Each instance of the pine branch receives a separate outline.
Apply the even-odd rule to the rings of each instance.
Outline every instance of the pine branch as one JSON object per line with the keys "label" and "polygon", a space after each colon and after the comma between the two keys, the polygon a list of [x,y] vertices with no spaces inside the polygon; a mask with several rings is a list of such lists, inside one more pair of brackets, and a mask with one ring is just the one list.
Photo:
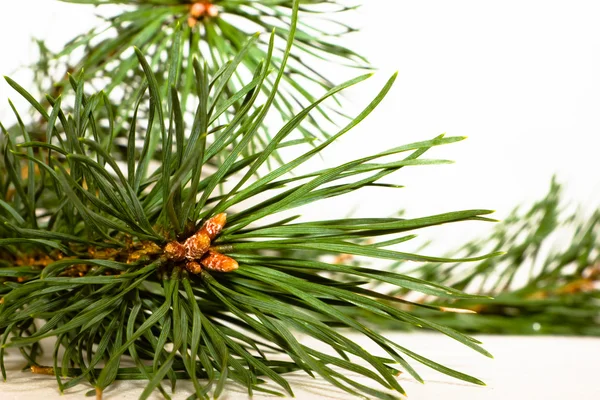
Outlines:
{"label": "pine branch", "polygon": [[[155,73],[162,99],[170,99],[168,76],[175,75],[179,78],[177,87],[183,112],[194,111],[198,100],[195,88],[193,59],[197,58],[204,64],[213,78],[220,74],[231,75],[225,86],[218,88],[230,97],[244,89],[244,78],[258,69],[261,62],[268,59],[271,68],[277,69],[285,53],[285,42],[291,36],[295,36],[295,52],[291,54],[272,104],[282,120],[288,120],[318,99],[317,93],[324,93],[336,85],[332,77],[321,74],[315,65],[327,63],[354,68],[371,69],[364,58],[338,43],[340,37],[356,30],[340,21],[343,16],[358,7],[347,2],[302,0],[298,1],[250,1],[228,0],[195,2],[188,0],[61,0],[67,2],[92,5],[102,11],[104,5],[118,5],[120,9],[117,15],[105,18],[105,24],[73,39],[60,51],[53,55],[40,42],[40,51],[43,56],[37,67],[41,93],[49,92],[56,98],[69,84],[66,74],[81,70],[80,79],[102,88],[111,100],[115,117],[115,136],[127,136],[124,125],[133,115],[119,112],[131,113],[139,96],[143,94],[140,83],[144,77],[135,67],[138,58],[130,50],[135,45],[147,56],[149,64]],[[328,123],[348,122],[340,109],[327,104],[317,104],[315,115],[310,115],[296,131],[304,138],[324,137]],[[259,133],[249,145],[250,151],[256,151],[269,141],[272,135],[263,124]],[[271,93],[274,83],[273,77],[269,76],[261,87],[264,95]],[[228,108],[220,117],[221,123],[229,123],[236,109]],[[48,81],[46,71],[58,70],[58,77],[65,77],[62,82]],[[275,44],[269,57],[270,32],[275,32]],[[147,109],[141,108],[137,117],[147,118]],[[294,3],[299,3],[298,22],[294,14]],[[272,162],[281,161],[275,152]],[[229,69],[229,63],[237,65]]]}
{"label": "pine branch", "polygon": [[[400,367],[422,382],[408,358],[449,375],[478,385],[483,382],[418,355],[353,318],[358,308],[373,317],[436,330],[489,357],[478,341],[387,302],[380,293],[364,289],[365,284],[380,282],[442,298],[479,298],[444,285],[403,274],[362,267],[327,263],[313,255],[349,253],[377,259],[423,262],[476,261],[495,254],[457,259],[441,258],[386,249],[386,243],[405,241],[407,232],[435,225],[485,218],[489,210],[471,210],[415,219],[379,218],[300,222],[289,216],[290,210],[377,184],[384,177],[404,168],[447,162],[421,158],[432,147],[454,143],[463,138],[440,136],[302,175],[292,173],[367,117],[386,95],[396,77],[392,77],[373,101],[344,127],[317,145],[306,146],[306,140],[288,139],[321,103],[339,92],[368,78],[364,75],[330,89],[326,95],[288,120],[264,147],[248,153],[248,148],[274,104],[289,48],[279,69],[272,71],[273,33],[265,61],[259,64],[241,91],[230,94],[219,89],[228,86],[232,73],[211,74],[210,70],[196,61],[194,87],[200,100],[191,125],[184,117],[176,73],[171,74],[167,101],[149,62],[137,48],[136,55],[145,79],[130,124],[126,158],[122,161],[113,139],[114,113],[105,111],[109,104],[105,92],[87,94],[83,80],[70,77],[75,107],[63,107],[61,98],[48,97],[50,112],[14,81],[8,83],[34,107],[47,125],[44,140],[33,140],[24,125],[17,131],[3,133],[0,185],[0,240],[2,289],[0,367],[6,348],[19,348],[34,373],[54,373],[61,391],[87,381],[100,393],[117,379],[148,379],[142,398],[147,398],[156,388],[168,399],[162,379],[169,379],[174,389],[177,379],[191,379],[197,398],[218,397],[229,379],[253,391],[266,391],[265,379],[275,383],[287,394],[294,394],[284,374],[296,370],[318,375],[351,394],[386,399],[395,398],[385,390],[405,393],[396,379]],[[255,174],[271,160],[279,147],[304,144],[304,152],[259,177]],[[56,339],[53,366],[38,366],[39,341],[51,337]],[[373,356],[345,336],[344,328],[374,341],[386,356]],[[330,346],[337,354],[324,354],[297,341],[300,332]],[[373,380],[374,386],[365,386],[345,375],[348,370]],[[145,98],[149,99],[147,121],[134,117]],[[141,152],[134,146],[138,124],[146,131]],[[230,123],[218,127],[215,116],[222,112],[231,112]],[[205,175],[206,166],[216,157],[222,160],[214,172]],[[384,238],[379,248],[362,244],[370,238]],[[237,264],[223,272],[223,260],[234,260]],[[138,368],[121,367],[126,355]],[[269,93],[259,106],[259,93]],[[273,91],[264,87],[271,78]]]}
{"label": "pine branch", "polygon": [[[414,274],[425,280],[439,282],[457,289],[495,297],[487,300],[458,300],[451,306],[476,311],[478,314],[433,314],[423,309],[415,311],[424,318],[432,318],[437,322],[469,333],[600,335],[600,210],[586,216],[580,211],[566,213],[567,206],[561,201],[562,186],[553,179],[548,194],[527,210],[515,209],[506,220],[496,225],[492,235],[467,244],[461,249],[451,254],[466,257],[486,251],[508,250],[504,256],[488,259],[477,264],[427,264],[415,269],[399,264],[393,269],[399,272]],[[567,248],[556,247],[557,237],[570,237]],[[408,294],[404,289],[389,294],[403,297]]]}

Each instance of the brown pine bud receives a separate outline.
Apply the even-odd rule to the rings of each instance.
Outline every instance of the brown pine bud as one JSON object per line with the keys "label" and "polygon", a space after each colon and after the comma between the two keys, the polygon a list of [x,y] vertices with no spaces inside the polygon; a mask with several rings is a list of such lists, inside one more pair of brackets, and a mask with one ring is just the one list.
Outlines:
{"label": "brown pine bud", "polygon": [[193,260],[201,258],[205,254],[209,248],[211,243],[211,239],[206,233],[201,230],[187,239],[183,245],[186,251],[185,256],[188,260]]}
{"label": "brown pine bud", "polygon": [[206,221],[205,223],[199,231],[199,232],[203,232],[208,235],[211,241],[221,232],[223,228],[226,223],[227,217],[227,213],[220,213]]}
{"label": "brown pine bud", "polygon": [[201,2],[197,2],[191,6],[190,11],[191,16],[195,18],[196,19],[198,19],[204,16],[206,11],[206,4],[205,4]]}
{"label": "brown pine bud", "polygon": [[189,27],[192,28],[197,24],[198,20],[195,18],[191,16],[189,16],[187,22]]}
{"label": "brown pine bud", "polygon": [[201,263],[206,269],[214,271],[223,272],[230,272],[234,270],[238,269],[239,265],[238,265],[237,261],[232,258],[217,252],[213,250],[208,250],[207,254],[201,259]]}
{"label": "brown pine bud", "polygon": [[201,265],[198,262],[192,261],[188,262],[187,262],[185,267],[190,273],[195,274],[200,274],[202,269]]}
{"label": "brown pine bud", "polygon": [[181,261],[185,258],[186,252],[186,248],[179,242],[174,241],[169,243],[165,246],[164,252],[168,259],[175,261]]}
{"label": "brown pine bud", "polygon": [[187,239],[183,244],[176,241],[171,242],[166,245],[163,251],[168,259],[176,262],[187,260],[185,267],[190,273],[199,274],[204,266],[208,270],[223,272],[230,272],[239,268],[237,261],[214,250],[210,250],[212,240],[222,231],[227,219],[225,213],[221,213],[209,219],[208,219],[198,231]]}

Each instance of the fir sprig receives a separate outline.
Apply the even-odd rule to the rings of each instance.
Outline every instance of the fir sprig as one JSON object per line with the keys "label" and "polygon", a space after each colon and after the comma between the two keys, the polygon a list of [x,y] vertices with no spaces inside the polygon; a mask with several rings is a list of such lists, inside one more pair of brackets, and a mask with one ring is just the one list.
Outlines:
{"label": "fir sprig", "polygon": [[[355,309],[391,321],[436,330],[489,357],[477,340],[402,309],[407,300],[391,304],[386,296],[368,289],[368,283],[381,282],[442,298],[474,298],[462,291],[407,275],[370,268],[329,263],[313,255],[349,253],[378,259],[449,262],[457,260],[389,250],[384,247],[411,239],[407,232],[429,226],[469,220],[487,220],[488,210],[471,210],[415,219],[382,218],[297,222],[288,210],[376,185],[384,177],[406,167],[446,163],[420,157],[431,148],[463,140],[444,136],[397,147],[334,167],[296,175],[291,173],[366,118],[387,94],[396,76],[390,79],[376,98],[341,130],[258,178],[256,174],[282,146],[301,145],[307,141],[287,139],[319,104],[344,89],[367,79],[364,75],[332,88],[321,98],[291,118],[264,147],[248,154],[247,149],[274,103],[292,38],[268,91],[265,83],[272,72],[273,33],[266,57],[241,91],[231,94],[222,90],[234,74],[222,73],[211,76],[208,68],[195,61],[194,91],[200,100],[191,125],[184,117],[175,71],[168,75],[169,101],[163,99],[158,79],[140,49],[135,51],[146,81],[141,93],[147,93],[149,119],[139,122],[134,113],[146,96],[140,95],[130,121],[126,160],[115,159],[114,122],[105,93],[86,94],[83,80],[70,77],[75,100],[73,107],[63,108],[61,98],[46,97],[52,108],[49,112],[15,81],[8,81],[39,112],[47,127],[43,140],[32,140],[23,123],[20,131],[3,134],[0,216],[0,241],[2,286],[0,367],[7,348],[19,348],[33,372],[54,374],[62,392],[82,382],[89,382],[99,394],[117,379],[146,379],[148,383],[140,398],[147,398],[156,388],[169,399],[163,380],[168,379],[173,390],[178,379],[191,379],[195,390],[191,398],[219,397],[229,379],[246,387],[250,396],[255,391],[273,392],[262,384],[269,380],[290,395],[294,394],[284,374],[296,370],[319,376],[351,394],[385,399],[396,398],[386,390],[405,393],[396,378],[400,367],[421,382],[408,357],[450,376],[480,385],[482,381],[434,362],[392,341],[354,318]],[[204,268],[191,274],[187,265],[164,250],[170,242],[188,240],[209,218],[224,212],[230,213],[224,229],[210,244],[212,249],[236,260],[240,268],[226,274]],[[54,366],[38,365],[40,339],[55,337]],[[345,336],[345,328],[375,342],[386,356],[374,356]],[[336,353],[323,353],[298,341],[299,332],[330,346]],[[133,144],[140,123],[146,132],[141,152]],[[367,386],[347,376],[347,370],[362,375],[377,384]],[[231,122],[217,126],[215,115],[231,110]],[[210,173],[206,167],[215,156],[223,159]],[[373,245],[363,244],[368,238],[384,239]],[[460,261],[477,260],[490,256],[476,255]],[[260,92],[269,96],[258,106]],[[222,69],[235,68],[240,59]],[[135,368],[123,365],[130,359]]]}

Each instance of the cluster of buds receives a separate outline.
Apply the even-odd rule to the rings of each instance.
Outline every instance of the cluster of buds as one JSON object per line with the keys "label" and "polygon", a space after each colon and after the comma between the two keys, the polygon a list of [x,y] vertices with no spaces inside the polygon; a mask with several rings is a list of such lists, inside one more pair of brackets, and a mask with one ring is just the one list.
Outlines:
{"label": "cluster of buds", "polygon": [[185,267],[190,273],[199,274],[203,267],[208,270],[223,272],[230,272],[238,268],[238,263],[232,258],[222,254],[211,248],[211,244],[213,240],[222,230],[226,222],[226,213],[221,213],[207,220],[204,224],[195,234],[191,236],[182,243],[175,241],[168,243],[163,250],[165,255],[170,261],[179,262],[185,261]]}
{"label": "cluster of buds", "polygon": [[188,24],[190,27],[194,27],[198,21],[205,17],[214,17],[218,16],[219,12],[217,6],[208,1],[201,1],[195,3],[191,5],[190,10],[190,14],[188,20]]}

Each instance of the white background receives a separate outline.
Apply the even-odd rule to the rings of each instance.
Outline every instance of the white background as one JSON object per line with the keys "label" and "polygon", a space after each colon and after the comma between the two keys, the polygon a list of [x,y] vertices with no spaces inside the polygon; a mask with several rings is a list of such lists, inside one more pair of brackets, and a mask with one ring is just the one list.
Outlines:
{"label": "white background", "polygon": [[[400,71],[397,83],[386,100],[368,119],[327,153],[325,158],[329,163],[365,155],[373,151],[433,137],[440,133],[470,137],[466,141],[436,150],[431,156],[455,160],[455,165],[407,169],[394,176],[393,182],[406,185],[406,189],[365,191],[346,197],[340,206],[339,199],[306,212],[311,217],[343,216],[353,210],[356,215],[386,216],[404,208],[411,217],[470,208],[496,209],[496,218],[503,218],[517,204],[530,203],[544,195],[554,172],[566,186],[568,200],[582,205],[589,212],[600,205],[600,177],[598,163],[600,120],[600,1],[415,1],[369,0],[350,20],[362,30],[347,37],[347,45],[367,57],[378,70],[374,78],[350,90],[346,95],[357,108],[373,96],[394,71]],[[36,55],[31,36],[45,38],[54,50],[78,33],[86,31],[95,24],[93,7],[42,0],[4,1],[0,4],[0,74],[10,74],[27,88],[29,77],[24,71],[15,72],[18,66],[34,62]],[[445,248],[454,246],[477,234],[489,231],[489,224],[468,224],[429,231],[425,239],[443,239],[437,243]],[[0,85],[0,119],[5,122],[13,119],[5,99],[17,97],[3,81]]]}
{"label": "white background", "polygon": [[[397,191],[367,191],[310,211],[311,216],[343,215],[353,209],[360,215],[386,215],[403,208],[412,216],[469,208],[493,208],[501,219],[518,203],[529,203],[543,196],[554,173],[566,184],[567,199],[591,211],[600,205],[599,151],[600,147],[600,1],[425,1],[367,0],[353,20],[362,30],[348,38],[348,45],[366,56],[380,71],[373,79],[348,93],[357,108],[368,100],[394,71],[400,71],[396,86],[377,111],[326,155],[330,163],[443,133],[470,137],[467,141],[435,151],[435,156],[457,160],[457,165],[409,169],[397,175],[394,180],[408,187]],[[444,338],[411,336],[407,341],[428,351],[440,361],[453,363],[489,382],[490,389],[467,387],[443,377],[426,387],[403,381],[413,399],[446,397],[459,399],[499,398],[599,398],[591,371],[598,346],[582,340],[488,338],[484,340],[499,359],[485,362],[461,347],[459,352],[447,350],[456,344]],[[35,60],[35,48],[30,39],[33,35],[46,39],[54,48],[94,25],[92,8],[46,0],[5,1],[0,2],[0,74],[10,74],[27,88],[28,73],[14,70]],[[17,372],[22,362],[13,365],[10,382],[1,386],[2,398],[22,399],[26,390],[33,398],[60,398],[53,380],[42,377],[31,387],[31,377]],[[490,228],[481,224],[464,224],[434,231],[424,235],[450,247]],[[136,383],[122,383],[108,398],[137,397]],[[12,118],[7,105],[8,87],[0,84],[0,119],[6,123]],[[300,381],[298,386],[310,391],[311,384]],[[331,395],[329,386],[318,393]],[[81,399],[86,388],[73,395]]]}

